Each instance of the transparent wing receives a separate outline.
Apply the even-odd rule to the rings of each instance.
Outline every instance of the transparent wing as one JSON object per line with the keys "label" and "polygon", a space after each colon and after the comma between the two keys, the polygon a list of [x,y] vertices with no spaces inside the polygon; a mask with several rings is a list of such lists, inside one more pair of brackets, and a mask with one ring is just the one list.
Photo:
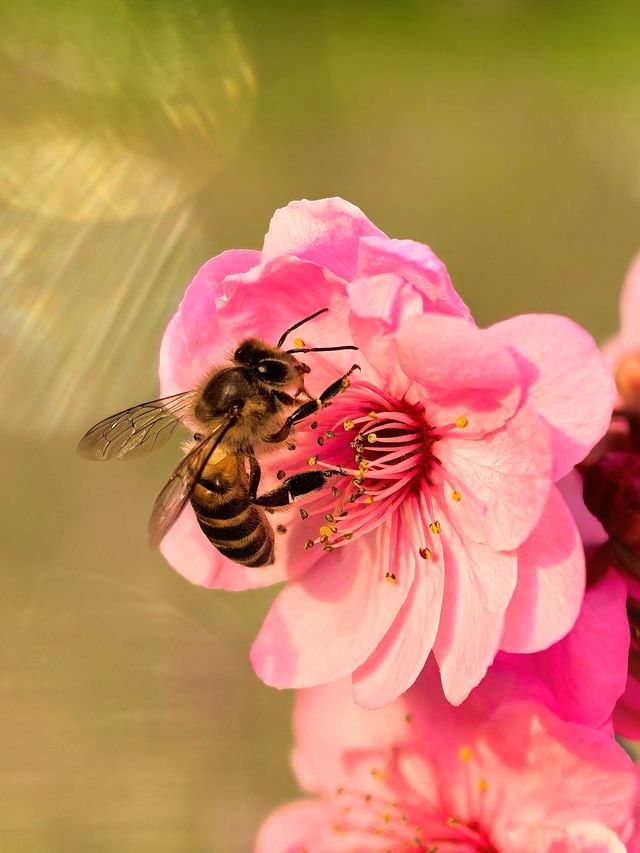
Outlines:
{"label": "transparent wing", "polygon": [[83,436],[77,448],[79,454],[89,459],[100,461],[112,459],[133,459],[148,453],[161,446],[171,437],[182,416],[188,408],[191,400],[192,392],[188,391],[180,394],[140,404],[110,416],[96,424]]}
{"label": "transparent wing", "polygon": [[166,534],[176,521],[185,507],[211,456],[226,433],[236,421],[235,416],[230,416],[228,420],[220,425],[216,430],[203,439],[191,449],[180,463],[156,499],[149,523],[149,543],[151,548],[157,548]]}

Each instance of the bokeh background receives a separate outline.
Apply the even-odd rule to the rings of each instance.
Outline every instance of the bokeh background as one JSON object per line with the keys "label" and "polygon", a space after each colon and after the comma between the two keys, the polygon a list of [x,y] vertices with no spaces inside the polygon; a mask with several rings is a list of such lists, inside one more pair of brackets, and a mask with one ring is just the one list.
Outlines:
{"label": "bokeh background", "polygon": [[130,465],[93,466],[75,456],[75,442],[89,425],[111,412],[155,395],[159,338],[191,275],[209,257],[229,247],[259,247],[273,209],[295,198],[341,195],[356,203],[388,234],[426,241],[445,259],[457,286],[481,323],[525,310],[568,313],[602,339],[617,327],[617,294],[627,264],[640,245],[640,7],[634,2],[478,0],[260,3],[247,0],[3,0],[0,10],[0,322],[1,483],[0,502],[0,849],[12,853],[79,850],[88,853],[241,853],[250,849],[260,819],[297,790],[287,765],[291,696],[262,687],[249,668],[247,652],[274,590],[233,595],[193,588],[146,547],[146,519],[156,494],[179,457],[177,446]]}

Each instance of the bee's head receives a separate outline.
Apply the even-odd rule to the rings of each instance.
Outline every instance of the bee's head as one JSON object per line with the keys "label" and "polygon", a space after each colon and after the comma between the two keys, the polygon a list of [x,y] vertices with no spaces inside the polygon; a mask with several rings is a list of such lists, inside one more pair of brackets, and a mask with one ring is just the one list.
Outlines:
{"label": "bee's head", "polygon": [[282,387],[293,384],[300,387],[302,374],[310,372],[309,366],[300,362],[280,348],[272,347],[257,339],[247,339],[238,346],[233,355],[234,362],[250,371],[258,381],[262,382],[269,386]]}

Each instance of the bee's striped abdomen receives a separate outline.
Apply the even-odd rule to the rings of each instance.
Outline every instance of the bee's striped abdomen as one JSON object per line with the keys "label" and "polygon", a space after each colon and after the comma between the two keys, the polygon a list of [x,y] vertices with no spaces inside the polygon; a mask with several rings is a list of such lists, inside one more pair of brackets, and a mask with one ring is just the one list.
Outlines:
{"label": "bee's striped abdomen", "polygon": [[198,483],[191,498],[191,502],[202,530],[213,545],[226,557],[244,566],[258,567],[274,563],[274,533],[263,509],[250,503],[244,470],[240,471],[239,465],[234,472],[235,476],[229,481],[227,472],[208,473]]}

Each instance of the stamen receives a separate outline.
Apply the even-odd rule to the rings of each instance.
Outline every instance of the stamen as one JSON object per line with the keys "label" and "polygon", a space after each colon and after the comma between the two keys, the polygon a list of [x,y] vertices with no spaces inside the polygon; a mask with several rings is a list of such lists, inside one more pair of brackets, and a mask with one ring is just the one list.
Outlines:
{"label": "stamen", "polygon": [[436,521],[431,522],[429,525],[429,529],[431,533],[435,535],[439,535],[441,532],[441,526],[440,522],[436,520]]}
{"label": "stamen", "polygon": [[462,494],[460,490],[454,489],[451,494],[451,498],[456,502],[460,502],[462,498]]}
{"label": "stamen", "polygon": [[349,431],[353,429],[355,425],[353,420],[351,419],[347,419],[343,422],[343,426],[345,431]]}
{"label": "stamen", "polygon": [[318,460],[318,456],[316,455],[312,455],[307,461],[308,465],[312,466],[316,464]]}
{"label": "stamen", "polygon": [[276,475],[277,479],[280,480],[284,479],[286,476],[286,472],[282,469],[278,471]]}
{"label": "stamen", "polygon": [[423,559],[428,560],[432,558],[432,550],[425,546],[419,549],[419,554]]}
{"label": "stamen", "polygon": [[300,514],[302,520],[306,520],[309,516],[309,514],[304,508],[300,508],[299,510],[299,514]]}
{"label": "stamen", "polygon": [[397,583],[397,577],[394,573],[388,572],[385,575],[385,579],[388,583],[393,584]]}
{"label": "stamen", "polygon": [[372,432],[367,434],[367,441],[371,444],[375,444],[378,440],[378,438],[376,434]]}
{"label": "stamen", "polygon": [[455,421],[455,424],[458,428],[463,429],[467,427],[469,422],[468,419],[465,415],[458,416]]}
{"label": "stamen", "polygon": [[304,340],[299,337],[294,339],[294,347],[297,348],[302,348],[306,346]]}

